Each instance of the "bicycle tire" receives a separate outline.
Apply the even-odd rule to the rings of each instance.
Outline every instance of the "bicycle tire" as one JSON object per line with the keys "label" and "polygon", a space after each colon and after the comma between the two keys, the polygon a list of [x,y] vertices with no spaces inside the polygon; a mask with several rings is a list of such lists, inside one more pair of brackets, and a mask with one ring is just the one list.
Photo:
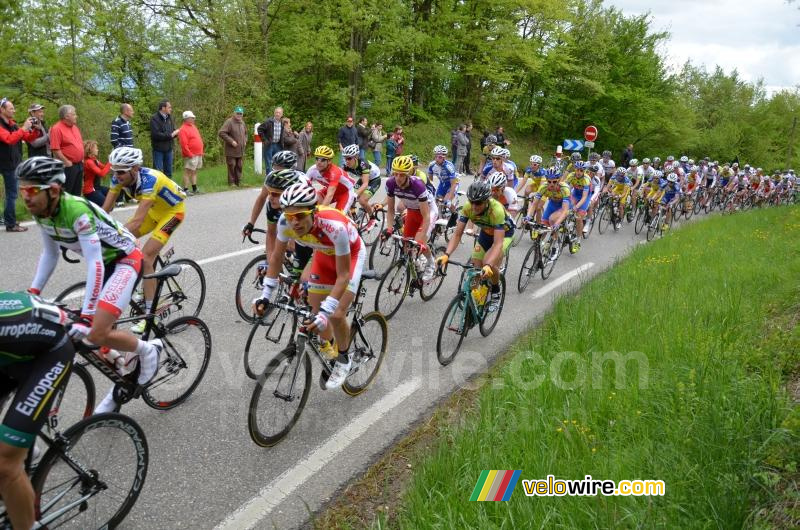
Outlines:
{"label": "bicycle tire", "polygon": [[[266,257],[260,254],[249,261],[241,272],[236,285],[235,298],[235,302],[237,311],[242,320],[250,324],[256,323],[257,317],[252,313],[251,302],[253,299],[261,296],[263,287],[257,277],[255,270],[259,263],[266,263]],[[242,293],[246,290],[251,296]],[[246,282],[249,287],[244,287]]]}
{"label": "bicycle tire", "polygon": [[[162,320],[168,322],[184,316],[199,316],[203,306],[206,294],[206,279],[200,265],[193,260],[182,258],[171,261],[168,265],[180,265],[181,273],[177,276],[165,279],[162,288],[159,304],[161,306],[170,298],[189,301],[183,306],[179,306],[178,312],[170,313],[168,318]],[[197,279],[187,279],[193,272]],[[195,287],[199,287],[199,292],[194,293]],[[178,318],[170,318],[174,315]]]}
{"label": "bicycle tire", "polygon": [[534,275],[539,268],[541,259],[539,242],[535,241],[533,245],[529,249],[524,258],[520,270],[517,287],[519,293],[524,292],[530,282],[531,277]]}
{"label": "bicycle tire", "polygon": [[389,238],[385,239],[381,238],[370,248],[369,263],[369,269],[376,271],[381,277],[385,275],[388,270],[396,261],[398,248],[393,239]]}
{"label": "bicycle tire", "polygon": [[515,232],[512,238],[512,246],[516,247],[524,236],[524,232],[526,231],[523,220],[526,214],[526,211],[519,210],[514,221],[516,228]]}
{"label": "bicycle tire", "polygon": [[691,208],[687,208],[685,203],[683,208],[684,212],[684,216],[687,221],[690,220],[694,213],[695,205],[698,201],[694,201]]}
{"label": "bicycle tire", "polygon": [[[439,291],[444,280],[444,277],[437,268],[434,272],[434,276],[432,280],[426,283],[424,282],[419,290],[421,299],[425,301],[431,300]],[[446,251],[446,247],[442,246],[438,246],[433,252],[434,259],[441,255]]]}
{"label": "bicycle tire", "polygon": [[[85,483],[61,456],[58,450],[51,448],[44,454],[35,471],[31,480],[35,493],[37,519],[45,522],[44,527],[50,527],[60,519],[48,520],[47,513],[51,510],[56,511],[75,502],[74,510],[68,512],[70,527],[82,529],[95,528],[115,528],[127,515],[134,506],[145,483],[149,466],[149,449],[145,433],[133,419],[118,413],[103,413],[81,420],[62,434],[69,441],[66,452],[99,479],[108,488],[101,488],[89,500],[78,502],[85,494],[91,483]],[[93,524],[85,519],[98,515],[98,504],[102,498],[113,502],[112,509],[103,511],[111,514],[101,516]],[[109,450],[103,451],[85,449],[94,438],[95,431],[98,440],[108,443]],[[112,484],[125,480],[125,476],[130,476],[130,488],[121,492],[125,495],[112,495],[117,490]],[[99,467],[96,463],[99,458],[107,458],[114,469],[108,472],[99,472]],[[130,440],[131,456],[130,462],[124,460],[122,453],[127,447],[123,440]],[[127,466],[124,477],[120,464],[132,464]],[[78,499],[69,500],[70,493],[78,495]],[[60,476],[75,477],[65,480]],[[47,506],[50,501],[56,502],[51,506]],[[86,509],[87,504],[91,504],[91,509]],[[55,488],[62,488],[53,494]],[[118,435],[125,435],[119,440]]]}
{"label": "bicycle tire", "polygon": [[61,426],[70,426],[83,419],[91,416],[96,402],[96,388],[92,377],[87,368],[80,364],[74,363],[65,389],[54,397],[44,428],[54,435],[56,431],[64,430]]}
{"label": "bicycle tire", "polygon": [[[375,311],[382,313],[388,321],[395,314],[399,310],[408,294],[410,282],[409,265],[405,260],[399,260],[388,269],[379,282],[378,289],[375,296],[374,307]],[[395,302],[390,301],[386,302],[387,298],[393,293],[397,296]],[[382,299],[385,303],[381,304]]]}
{"label": "bicycle tire", "polygon": [[55,297],[54,302],[62,303],[66,303],[68,309],[74,311],[79,312],[82,310],[85,291],[85,280],[71,285],[62,291]]}
{"label": "bicycle tire", "polygon": [[597,229],[599,234],[604,234],[611,222],[613,215],[613,211],[612,213],[613,206],[607,205],[603,205],[598,215],[599,219],[598,225]]}
{"label": "bicycle tire", "polygon": [[540,270],[542,279],[545,280],[550,276],[561,253],[562,242],[558,234],[555,235],[551,232],[545,235],[545,239],[541,248],[541,254],[542,266]]}
{"label": "bicycle tire", "polygon": [[[469,330],[469,310],[467,306],[466,296],[462,293],[458,293],[449,303],[441,321],[437,337],[437,359],[442,366],[447,366],[453,361],[459,350]],[[444,350],[443,341],[445,334],[450,332],[455,333],[458,337],[457,341],[454,347],[446,347],[447,351],[452,353],[447,354]],[[455,323],[456,329],[452,328]]]}
{"label": "bicycle tire", "polygon": [[[264,368],[255,366],[255,356],[262,357],[269,359],[272,353],[268,351],[264,351],[264,346],[275,345],[280,345],[284,337],[284,332],[287,330],[286,325],[290,322],[287,336],[291,343],[294,339],[295,332],[297,328],[297,316],[289,313],[278,308],[272,308],[277,313],[269,315],[270,319],[266,321],[262,319],[257,320],[253,325],[246,341],[243,359],[244,369],[247,376],[251,379],[255,380],[262,373]],[[265,343],[254,343],[255,337],[259,331],[263,331]],[[275,326],[279,326],[277,337],[268,337],[268,333],[275,329]]]}
{"label": "bicycle tire", "polygon": [[634,223],[634,230],[636,235],[640,234],[643,227],[644,227],[646,219],[646,214],[644,209],[640,208],[637,211]]}
{"label": "bicycle tire", "polygon": [[[285,399],[276,395],[279,390],[271,390],[273,379],[277,379],[276,384],[297,382],[291,369],[294,365],[296,357],[296,343],[292,343],[274,357],[268,364],[264,371],[259,377],[253,391],[248,408],[248,430],[251,438],[255,444],[264,447],[271,447],[275,445],[287,436],[299,418],[307,402],[311,386],[312,371],[309,356],[306,352],[302,352],[302,358],[297,361],[303,363],[303,367],[297,367],[298,378],[301,372],[304,378],[302,385],[294,389],[288,402],[297,401],[297,408],[286,421],[276,430],[267,432],[259,422],[259,408],[267,403],[267,398],[274,398],[274,403]],[[302,393],[296,396],[296,391],[302,387]],[[262,403],[262,395],[265,399]]]}
{"label": "bicycle tire", "polygon": [[481,318],[479,320],[479,331],[483,337],[488,337],[496,327],[503,309],[506,292],[506,286],[505,275],[501,274],[499,283],[501,296],[500,303],[496,311],[490,313],[487,311],[488,303],[483,306]]}
{"label": "bicycle tire", "polygon": [[[159,369],[154,379],[142,392],[142,398],[148,406],[160,410],[168,410],[181,404],[190,396],[202,380],[210,361],[212,344],[210,331],[205,323],[197,317],[187,316],[168,322],[157,336],[164,345],[159,362]],[[156,396],[154,391],[166,384],[176,380],[181,383],[186,381],[187,375],[184,371],[190,367],[188,361],[189,353],[200,353],[192,350],[199,350],[199,343],[188,344],[188,336],[183,333],[194,328],[198,329],[203,340],[202,345],[202,357],[196,361],[197,355],[193,356],[191,367],[198,366],[197,374],[188,379],[188,385],[177,392],[177,396],[167,399]]]}
{"label": "bicycle tire", "polygon": [[[350,351],[354,366],[342,386],[343,391],[350,396],[356,396],[364,392],[378,374],[386,353],[388,345],[388,323],[382,314],[378,312],[371,312],[357,319],[357,324],[351,327],[351,334]],[[376,341],[374,337],[370,339],[366,330],[371,322],[380,332],[379,351],[375,351]],[[354,377],[359,374],[367,376],[363,381]]]}
{"label": "bicycle tire", "polygon": [[661,220],[661,216],[662,215],[658,214],[651,219],[647,229],[646,238],[647,241],[652,241],[655,237],[655,236],[658,231]]}

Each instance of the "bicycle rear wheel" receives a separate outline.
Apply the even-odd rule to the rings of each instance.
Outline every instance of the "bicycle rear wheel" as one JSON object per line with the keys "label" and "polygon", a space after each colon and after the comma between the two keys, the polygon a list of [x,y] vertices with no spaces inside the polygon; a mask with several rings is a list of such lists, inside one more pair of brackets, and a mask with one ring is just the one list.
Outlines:
{"label": "bicycle rear wheel", "polygon": [[598,224],[597,228],[599,234],[603,234],[607,229],[611,222],[612,210],[613,206],[609,205],[603,205],[598,215]]}
{"label": "bicycle rear wheel", "polygon": [[374,306],[375,310],[382,313],[388,321],[397,311],[398,311],[408,293],[410,278],[407,261],[406,263],[405,258],[395,263],[388,270],[381,280],[376,293]]}
{"label": "bicycle rear wheel", "polygon": [[272,359],[258,379],[251,398],[248,410],[248,430],[254,443],[262,447],[272,447],[286,436],[295,424],[306,404],[311,386],[312,371],[309,356],[303,351],[301,358],[297,359],[296,344],[292,343]]}
{"label": "bicycle rear wheel", "polygon": [[437,339],[437,359],[441,365],[446,366],[452,362],[459,350],[464,338],[467,334],[470,326],[470,311],[467,306],[467,300],[463,293],[459,293],[450,302],[443,316],[439,329]]}
{"label": "bicycle rear wheel", "polygon": [[197,387],[206,372],[210,360],[211,350],[211,334],[206,324],[197,317],[182,317],[166,324],[163,332],[157,333],[157,338],[161,339],[164,347],[161,353],[158,372],[153,380],[143,391],[142,398],[148,406],[161,410],[171,409],[185,401]]}
{"label": "bicycle rear wheel", "polygon": [[[164,308],[168,305],[172,306],[168,318],[163,320],[172,321],[184,316],[198,316],[202,308],[206,293],[206,282],[204,274],[199,264],[190,259],[177,259],[169,264],[181,266],[181,273],[175,277],[167,278],[163,285],[159,302],[159,308]],[[154,313],[159,314],[161,310],[157,309]]]}
{"label": "bicycle rear wheel", "polygon": [[365,391],[377,375],[386,353],[388,342],[388,325],[383,315],[377,312],[371,312],[358,319],[357,325],[351,326],[351,337],[350,350],[353,362],[353,367],[350,372],[342,387],[343,391],[351,396],[356,396]]}
{"label": "bicycle rear wheel", "polygon": [[263,289],[263,276],[266,272],[267,261],[265,255],[259,255],[251,259],[242,271],[237,282],[235,294],[235,302],[237,311],[240,317],[246,322],[252,324],[258,319],[252,314],[251,301],[256,298],[260,297]]}
{"label": "bicycle rear wheel", "polygon": [[375,271],[382,276],[385,275],[386,272],[396,260],[398,248],[393,239],[389,238],[379,238],[370,250],[369,261],[369,268]]}
{"label": "bicycle rear wheel", "polygon": [[490,312],[487,310],[489,303],[485,304],[482,309],[483,314],[480,319],[479,330],[482,336],[488,337],[496,326],[503,308],[506,291],[506,285],[505,276],[501,274],[499,283],[500,291],[500,302],[496,311]]}
{"label": "bicycle rear wheel", "polygon": [[80,529],[115,528],[132,509],[145,483],[149,465],[149,450],[145,433],[137,423],[129,417],[116,413],[103,413],[82,420],[65,431],[63,435],[69,442],[64,450],[68,458],[80,464],[80,468],[88,471],[82,477],[69,465],[58,448],[52,447],[45,453],[37,467],[32,479],[36,502],[37,519],[45,527],[71,528]]}
{"label": "bicycle rear wheel", "polygon": [[85,285],[86,287],[85,281],[73,284],[65,289],[55,297],[54,301],[66,304],[67,308],[72,311],[80,312],[82,310],[84,298],[86,290]]}
{"label": "bicycle rear wheel", "polygon": [[539,268],[541,260],[539,242],[534,240],[534,244],[529,249],[522,263],[518,279],[518,292],[522,293],[528,285],[532,276],[534,275]]}

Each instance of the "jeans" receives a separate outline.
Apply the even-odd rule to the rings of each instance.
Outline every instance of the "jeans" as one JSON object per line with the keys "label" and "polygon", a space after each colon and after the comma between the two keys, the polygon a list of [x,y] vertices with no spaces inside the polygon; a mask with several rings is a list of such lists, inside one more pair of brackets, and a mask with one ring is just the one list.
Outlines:
{"label": "jeans", "polygon": [[360,148],[359,151],[359,159],[365,162],[367,161],[366,156],[366,151],[364,148]]}
{"label": "jeans", "polygon": [[277,152],[281,151],[281,147],[279,143],[269,143],[264,152],[264,165],[266,169],[266,175],[272,170],[272,158]]}
{"label": "jeans", "polygon": [[173,150],[165,151],[161,151],[153,150],[153,163],[154,169],[162,172],[169,177],[172,178],[173,154]]}
{"label": "jeans", "polygon": [[373,151],[374,161],[377,166],[380,167],[381,163],[381,151]]}
{"label": "jeans", "polygon": [[2,171],[4,181],[5,197],[4,213],[3,216],[4,223],[7,229],[13,228],[16,226],[17,222],[15,210],[15,202],[18,195],[17,179],[16,178],[14,169],[7,169]]}
{"label": "jeans", "polygon": [[106,195],[96,188],[94,191],[89,194],[85,194],[84,196],[86,199],[99,206],[102,207],[105,200]]}
{"label": "jeans", "polygon": [[82,196],[83,184],[83,163],[76,163],[71,166],[64,169],[65,177],[65,181],[64,190],[72,195],[80,197]]}
{"label": "jeans", "polygon": [[387,154],[387,158],[386,173],[387,177],[391,175],[391,168],[393,160],[395,157]]}

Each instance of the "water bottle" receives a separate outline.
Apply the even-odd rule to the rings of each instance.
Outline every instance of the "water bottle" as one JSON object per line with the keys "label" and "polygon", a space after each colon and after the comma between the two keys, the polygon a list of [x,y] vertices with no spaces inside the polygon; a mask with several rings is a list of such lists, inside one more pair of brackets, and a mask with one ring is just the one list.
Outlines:
{"label": "water bottle", "polygon": [[485,303],[488,293],[488,285],[482,284],[473,288],[471,292],[476,305],[481,306]]}
{"label": "water bottle", "polygon": [[427,258],[423,255],[419,255],[416,259],[416,267],[418,274],[422,274],[427,266],[428,260],[427,262]]}
{"label": "water bottle", "polygon": [[99,348],[99,354],[106,362],[112,366],[119,375],[124,376],[134,371],[137,365],[138,357],[135,353],[131,352],[122,353],[114,349],[111,349],[103,346]]}

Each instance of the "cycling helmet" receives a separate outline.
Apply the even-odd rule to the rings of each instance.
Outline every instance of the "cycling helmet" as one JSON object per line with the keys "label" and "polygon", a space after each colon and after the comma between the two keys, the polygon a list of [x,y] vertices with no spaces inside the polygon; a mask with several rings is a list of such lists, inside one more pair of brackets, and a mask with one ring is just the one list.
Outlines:
{"label": "cycling helmet", "polygon": [[688,163],[690,166],[694,166],[695,164],[695,160],[693,159],[688,159]]}
{"label": "cycling helmet", "polygon": [[490,153],[490,157],[501,157],[505,156],[505,152],[504,154],[505,149],[499,146],[495,146],[491,151]]}
{"label": "cycling helmet", "polygon": [[661,161],[660,157],[654,157],[653,160],[654,163],[660,163]]}
{"label": "cycling helmet", "polygon": [[680,157],[680,162],[683,163],[688,163],[689,158],[685,155],[684,155]]}
{"label": "cycling helmet", "polygon": [[610,150],[604,150],[602,154],[603,157],[610,157],[612,154]]}
{"label": "cycling helmet", "polygon": [[561,175],[560,171],[556,168],[552,167],[547,170],[545,177],[547,180],[560,179]]}
{"label": "cycling helmet", "polygon": [[675,161],[675,157],[671,155],[668,155],[666,159],[667,162],[673,162]]}
{"label": "cycling helmet", "polygon": [[419,159],[417,155],[413,154],[410,155],[410,157],[414,166],[417,166],[419,163]]}
{"label": "cycling helmet", "polygon": [[589,155],[589,160],[592,161],[596,161],[600,159],[600,154],[595,152],[594,152]]}
{"label": "cycling helmet", "polygon": [[570,159],[574,162],[581,160],[581,155],[579,152],[575,151],[570,155]]}
{"label": "cycling helmet", "polygon": [[671,173],[667,176],[667,180],[672,183],[676,183],[678,179],[677,175],[675,173]]}
{"label": "cycling helmet", "polygon": [[413,162],[410,156],[400,156],[393,159],[391,167],[392,171],[403,172],[411,172],[413,169]]}
{"label": "cycling helmet", "polygon": [[675,168],[673,166],[669,166],[664,168],[664,173],[668,175],[673,173],[675,172]]}
{"label": "cycling helmet", "polygon": [[664,174],[662,171],[658,170],[656,170],[654,176],[655,178],[659,179],[663,178]]}
{"label": "cycling helmet", "polygon": [[282,192],[280,199],[280,203],[283,208],[295,206],[301,207],[306,206],[315,206],[317,203],[317,193],[315,188],[306,182],[297,182]]}
{"label": "cycling helmet", "polygon": [[542,157],[538,155],[534,155],[530,157],[530,163],[533,164],[537,164],[541,165],[542,161]]}
{"label": "cycling helmet", "polygon": [[638,166],[639,163],[638,159],[634,158],[632,158],[629,162],[629,166]]}
{"label": "cycling helmet", "polygon": [[320,145],[322,146],[318,146],[314,152],[314,158],[324,158],[329,160],[333,158],[334,154],[333,150],[329,147],[325,145]]}
{"label": "cycling helmet", "polygon": [[491,188],[505,187],[507,183],[507,179],[505,174],[498,171],[496,171],[489,174],[486,181],[490,183]]}
{"label": "cycling helmet", "polygon": [[307,182],[305,174],[301,171],[293,169],[283,169],[270,172],[265,181],[265,186],[276,189],[284,190],[299,182]]}
{"label": "cycling helmet", "polygon": [[582,161],[578,161],[574,163],[574,169],[577,170],[585,170],[588,164]]}
{"label": "cycling helmet", "polygon": [[494,135],[488,135],[486,138],[486,145],[492,144],[496,144],[497,142],[498,141],[496,136]]}
{"label": "cycling helmet", "polygon": [[646,164],[650,164],[651,162],[652,161],[648,158],[643,158],[641,162],[643,165]]}
{"label": "cycling helmet", "polygon": [[278,152],[273,156],[272,161],[272,165],[281,167],[286,168],[291,168],[297,163],[298,157],[293,151],[283,150]]}
{"label": "cycling helmet", "polygon": [[355,157],[359,156],[360,150],[357,144],[346,145],[342,150],[342,157]]}
{"label": "cycling helmet", "polygon": [[507,159],[511,157],[511,153],[509,149],[505,148],[502,148],[503,154],[503,156]]}
{"label": "cycling helmet", "polygon": [[448,150],[446,146],[442,145],[436,145],[433,150],[434,155],[448,155]]}
{"label": "cycling helmet", "polygon": [[141,166],[143,163],[143,157],[142,150],[131,147],[125,146],[113,149],[108,157],[113,170],[125,170],[130,169],[135,166]]}
{"label": "cycling helmet", "polygon": [[615,172],[615,175],[618,176],[626,174],[627,170],[623,167],[618,167]]}
{"label": "cycling helmet", "polygon": [[689,170],[691,174],[692,173],[695,173],[699,171],[699,167],[695,165],[692,165]]}
{"label": "cycling helmet", "polygon": [[600,172],[602,168],[602,166],[598,163],[591,165],[588,166],[588,171],[596,172]]}
{"label": "cycling helmet", "polygon": [[56,183],[64,185],[65,181],[64,165],[61,160],[43,156],[36,156],[27,159],[17,167],[15,173],[18,180],[28,181],[40,184],[49,184]]}
{"label": "cycling helmet", "polygon": [[471,202],[480,202],[488,200],[491,195],[491,188],[489,183],[485,181],[474,181],[469,187],[467,191],[467,199]]}

